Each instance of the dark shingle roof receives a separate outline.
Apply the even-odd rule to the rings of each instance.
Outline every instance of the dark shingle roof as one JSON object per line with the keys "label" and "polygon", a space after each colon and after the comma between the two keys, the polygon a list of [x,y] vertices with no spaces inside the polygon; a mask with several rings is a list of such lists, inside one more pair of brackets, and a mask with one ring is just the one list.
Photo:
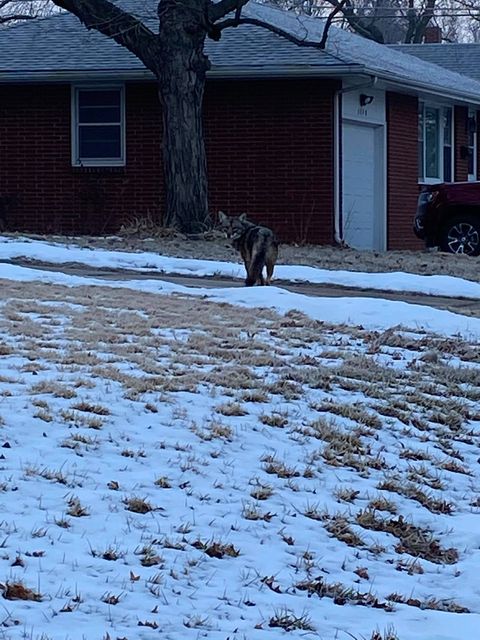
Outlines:
{"label": "dark shingle roof", "polygon": [[480,44],[468,43],[446,43],[444,44],[425,44],[403,45],[393,45],[390,47],[402,53],[404,53],[415,56],[425,61],[436,64],[447,69],[470,77],[480,82]]}
{"label": "dark shingle roof", "polygon": [[[143,64],[125,48],[94,30],[87,31],[73,14],[64,13],[26,23],[22,23],[0,31],[0,73],[24,71],[38,72],[83,71],[121,70],[131,71],[144,69]],[[300,47],[285,39],[260,27],[243,25],[239,27],[225,30],[219,42],[206,39],[206,50],[214,69],[230,68],[297,67],[301,68],[345,66],[344,62],[334,55],[312,48]],[[152,30],[156,30],[155,17],[140,15],[147,22]],[[135,3],[125,0],[116,3],[123,8],[130,9]]]}
{"label": "dark shingle roof", "polygon": [[[404,55],[387,47],[335,27],[331,27],[325,50],[298,46],[287,39],[259,27],[245,26],[225,30],[219,42],[207,40],[206,49],[212,63],[212,74],[311,74],[337,76],[348,73],[360,73],[378,77],[390,86],[406,86],[416,91],[425,91],[480,104],[480,83],[409,55]],[[73,14],[63,13],[43,19],[16,25],[0,30],[0,81],[26,80],[85,79],[98,74],[114,77],[146,77],[150,75],[139,60],[124,48],[94,30],[87,31]],[[302,39],[318,42],[323,34],[324,21],[294,14],[251,1],[244,7],[244,14],[274,25]],[[118,6],[136,14],[154,31],[159,27],[156,12],[157,0],[115,0]]]}

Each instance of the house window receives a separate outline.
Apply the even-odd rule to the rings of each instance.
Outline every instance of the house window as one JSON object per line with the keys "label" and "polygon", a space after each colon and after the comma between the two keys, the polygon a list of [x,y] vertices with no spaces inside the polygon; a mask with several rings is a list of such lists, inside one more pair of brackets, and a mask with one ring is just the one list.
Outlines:
{"label": "house window", "polygon": [[453,172],[453,113],[452,108],[419,103],[419,109],[418,128],[419,182],[448,182],[452,180]]}
{"label": "house window", "polygon": [[475,110],[469,109],[468,114],[468,181],[475,181],[477,177],[477,119]]}
{"label": "house window", "polygon": [[93,88],[75,87],[73,95],[73,135],[72,156],[73,164],[77,166],[100,166],[123,165],[125,160],[124,109],[124,94],[123,87],[115,87]]}
{"label": "house window", "polygon": [[453,180],[452,176],[453,160],[452,162],[453,142],[452,119],[452,108],[443,108],[442,110],[443,125],[442,123],[443,131],[443,182],[450,182]]}

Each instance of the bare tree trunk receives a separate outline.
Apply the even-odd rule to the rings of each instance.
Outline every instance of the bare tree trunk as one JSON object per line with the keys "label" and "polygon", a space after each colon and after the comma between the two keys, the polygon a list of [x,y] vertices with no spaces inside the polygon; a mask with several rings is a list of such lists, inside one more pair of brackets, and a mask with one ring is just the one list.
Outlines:
{"label": "bare tree trunk", "polygon": [[[209,226],[207,172],[202,121],[203,99],[209,61],[203,51],[206,36],[218,41],[224,28],[249,23],[269,29],[300,45],[323,48],[329,29],[325,29],[321,43],[308,41],[260,20],[241,17],[241,10],[250,0],[158,0],[157,7],[160,28],[156,34],[135,14],[126,12],[109,0],[50,0],[53,4],[72,13],[89,29],[95,29],[135,54],[158,80],[158,89],[163,111],[163,163],[166,204],[163,220],[165,224],[189,233],[203,230]],[[338,6],[334,14],[353,0],[328,0]],[[18,0],[0,0],[0,10],[9,4]],[[235,18],[225,18],[233,12]]]}
{"label": "bare tree trunk", "polygon": [[159,82],[159,94],[163,112],[163,157],[166,205],[164,220],[165,226],[172,226],[188,233],[195,233],[205,229],[209,223],[206,154],[204,144],[202,114],[206,73],[210,63],[203,52],[204,42],[207,33],[206,14],[207,7],[204,0],[183,0],[182,4],[174,0],[164,0],[159,6],[161,55],[157,75]]}
{"label": "bare tree trunk", "polygon": [[[134,53],[157,78],[160,98],[163,109],[163,162],[166,209],[163,218],[163,223],[189,233],[205,229],[209,222],[208,209],[206,160],[202,127],[202,104],[207,71],[210,63],[203,52],[206,35],[213,29],[208,14],[211,0],[162,0],[158,2],[159,33],[154,33],[136,17],[121,10],[118,6],[107,0],[53,0],[54,4],[75,14],[88,29],[95,28]],[[215,7],[217,11],[230,11],[230,1],[222,0]],[[234,4],[243,0],[235,0]]]}

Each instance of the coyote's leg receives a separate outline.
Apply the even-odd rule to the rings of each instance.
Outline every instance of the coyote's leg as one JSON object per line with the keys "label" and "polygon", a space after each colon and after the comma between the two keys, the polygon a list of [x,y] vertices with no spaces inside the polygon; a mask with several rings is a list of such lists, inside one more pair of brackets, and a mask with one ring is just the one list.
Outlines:
{"label": "coyote's leg", "polygon": [[266,285],[270,285],[273,274],[276,261],[278,255],[278,251],[276,247],[275,248],[271,248],[266,257],[266,271],[267,275],[266,280]]}

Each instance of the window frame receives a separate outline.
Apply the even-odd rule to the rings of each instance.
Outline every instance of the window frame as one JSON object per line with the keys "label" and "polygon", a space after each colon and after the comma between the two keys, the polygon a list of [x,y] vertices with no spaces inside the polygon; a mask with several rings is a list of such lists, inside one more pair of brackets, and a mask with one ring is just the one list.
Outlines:
{"label": "window frame", "polygon": [[468,173],[467,181],[477,181],[478,170],[477,161],[477,157],[478,149],[477,151],[478,137],[477,129],[478,117],[478,111],[474,108],[469,108],[468,110],[467,119],[468,117],[467,124],[468,130],[467,135],[470,136],[470,119],[474,117],[475,123],[475,129],[472,131],[473,135],[473,145],[470,144],[470,140],[468,137],[468,144],[467,144],[469,152],[471,151],[473,160],[473,167],[474,173]]}
{"label": "window frame", "polygon": [[[417,134],[417,144],[423,146],[423,176],[418,175],[418,184],[438,184],[444,182],[445,178],[445,172],[444,151],[446,146],[450,146],[451,179],[454,180],[455,170],[455,111],[453,105],[448,105],[427,101],[420,100],[418,111],[419,125],[422,120],[421,137]],[[439,125],[436,134],[438,142],[438,157],[439,177],[425,177],[427,150],[425,131],[426,123],[425,112],[427,108],[438,110],[439,114],[438,121]],[[445,110],[451,111],[451,137],[450,144],[446,144],[445,135]],[[420,132],[420,125],[417,130]],[[420,165],[417,170],[420,172]]]}
{"label": "window frame", "polygon": [[[125,85],[116,83],[118,84],[80,84],[71,86],[71,161],[73,167],[118,167],[126,165],[126,137],[125,132],[126,128],[125,117]],[[89,126],[96,125],[118,126],[120,130],[120,156],[116,158],[80,158],[79,130],[82,125],[79,121],[79,96],[82,91],[98,92],[111,90],[120,92],[120,122],[104,123],[84,123]]]}

